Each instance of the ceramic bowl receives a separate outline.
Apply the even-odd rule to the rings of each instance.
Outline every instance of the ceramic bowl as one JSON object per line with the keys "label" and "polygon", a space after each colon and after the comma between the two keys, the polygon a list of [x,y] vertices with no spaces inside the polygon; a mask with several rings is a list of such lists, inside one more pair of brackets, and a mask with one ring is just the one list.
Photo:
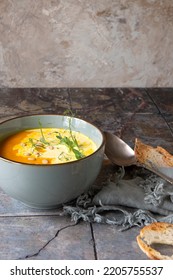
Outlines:
{"label": "ceramic bowl", "polygon": [[[79,131],[92,139],[97,144],[97,150],[92,154],[84,158],[72,162],[50,165],[39,165],[20,163],[16,162],[0,157],[0,187],[10,196],[32,207],[42,209],[48,209],[55,208],[75,198],[89,189],[97,177],[101,168],[104,154],[105,142],[102,132],[95,126],[79,118],[71,118],[71,123],[74,131]],[[38,128],[38,119],[42,123],[42,127],[50,127],[69,128],[69,117],[60,115],[33,115],[31,116],[24,116],[15,118],[5,121],[0,124],[0,141],[11,135],[23,130],[34,128]]]}

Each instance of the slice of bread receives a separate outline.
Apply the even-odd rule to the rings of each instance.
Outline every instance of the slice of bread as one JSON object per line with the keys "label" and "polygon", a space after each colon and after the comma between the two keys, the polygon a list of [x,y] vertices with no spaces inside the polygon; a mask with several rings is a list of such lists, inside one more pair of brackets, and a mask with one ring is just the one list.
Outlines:
{"label": "slice of bread", "polygon": [[163,148],[159,146],[157,148],[147,145],[143,143],[138,139],[136,139],[135,141],[135,145],[134,152],[135,150],[136,163],[138,166],[142,166],[147,169],[153,172],[167,181],[173,185],[173,156],[169,153]]}
{"label": "slice of bread", "polygon": [[140,230],[140,234],[137,237],[137,242],[140,248],[150,259],[157,260],[172,260],[173,258],[173,253],[171,256],[165,255],[150,246],[153,244],[162,244],[173,245],[173,224],[160,222],[156,222],[144,227]]}
{"label": "slice of bread", "polygon": [[135,144],[135,148],[134,148],[136,159],[139,164],[142,164],[149,167],[152,167],[153,165],[159,167],[173,167],[173,156],[169,153],[163,148],[159,146],[155,148],[151,146],[147,145],[143,143],[138,139],[136,137]]}

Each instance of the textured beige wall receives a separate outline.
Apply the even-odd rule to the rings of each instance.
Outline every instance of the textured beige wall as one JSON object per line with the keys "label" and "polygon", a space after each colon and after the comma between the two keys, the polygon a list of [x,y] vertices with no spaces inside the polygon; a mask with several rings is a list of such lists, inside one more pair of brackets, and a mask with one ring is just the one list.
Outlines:
{"label": "textured beige wall", "polygon": [[127,86],[138,87],[173,86],[173,0],[72,0],[0,0],[0,87],[118,87]]}

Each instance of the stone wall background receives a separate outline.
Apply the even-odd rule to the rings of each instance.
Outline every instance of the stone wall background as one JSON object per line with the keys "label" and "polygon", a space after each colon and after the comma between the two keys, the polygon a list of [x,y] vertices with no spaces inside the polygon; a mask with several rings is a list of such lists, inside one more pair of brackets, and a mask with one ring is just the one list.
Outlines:
{"label": "stone wall background", "polygon": [[130,87],[171,87],[173,83],[172,75],[173,71],[173,0],[167,0],[54,0],[0,0],[0,87]]}

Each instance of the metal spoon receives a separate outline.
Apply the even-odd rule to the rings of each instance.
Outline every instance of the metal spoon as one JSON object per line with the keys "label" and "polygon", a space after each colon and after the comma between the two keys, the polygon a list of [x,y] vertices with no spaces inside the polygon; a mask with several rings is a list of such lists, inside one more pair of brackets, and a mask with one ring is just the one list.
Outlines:
{"label": "metal spoon", "polygon": [[167,181],[172,184],[173,184],[173,168],[171,167],[162,167],[156,166],[151,160],[149,165],[145,165],[145,164],[142,165],[138,163],[136,159],[134,150],[127,144],[121,139],[115,135],[109,132],[104,132],[104,133],[106,140],[105,153],[112,163],[113,163],[120,166],[126,166],[135,165],[143,167],[151,171]]}
{"label": "metal spoon", "polygon": [[109,132],[104,132],[104,133],[106,140],[105,153],[107,156],[111,161],[111,162],[120,166],[127,166],[131,165],[136,164],[136,162],[135,153],[133,149],[125,143],[125,142],[115,135]]}

